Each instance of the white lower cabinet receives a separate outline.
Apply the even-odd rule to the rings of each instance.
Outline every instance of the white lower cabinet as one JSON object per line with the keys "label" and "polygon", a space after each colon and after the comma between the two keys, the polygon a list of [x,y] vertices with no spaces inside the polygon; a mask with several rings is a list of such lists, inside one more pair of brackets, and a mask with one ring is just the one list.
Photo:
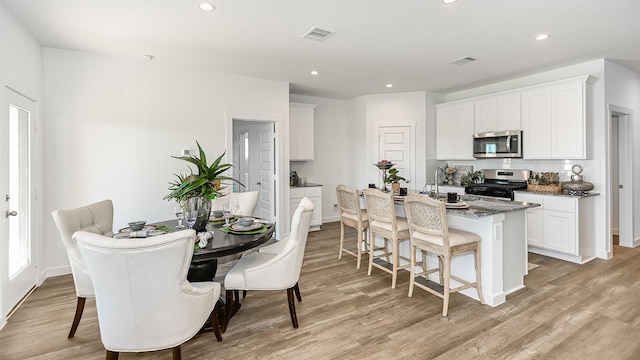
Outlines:
{"label": "white lower cabinet", "polygon": [[514,200],[541,204],[540,207],[531,208],[527,210],[527,242],[529,251],[535,253],[578,263],[583,263],[595,258],[595,245],[593,232],[594,206],[593,197],[567,197],[563,196],[531,194],[516,192]]}
{"label": "white lower cabinet", "polygon": [[310,225],[310,231],[319,231],[322,224],[322,186],[314,186],[312,187],[294,187],[290,188],[290,224],[293,217],[293,215],[301,200],[305,197],[309,198],[314,203],[314,208]]}

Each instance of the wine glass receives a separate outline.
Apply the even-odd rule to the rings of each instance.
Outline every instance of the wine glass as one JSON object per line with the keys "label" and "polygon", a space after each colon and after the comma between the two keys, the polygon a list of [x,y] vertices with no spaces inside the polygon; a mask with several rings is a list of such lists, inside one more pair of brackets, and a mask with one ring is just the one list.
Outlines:
{"label": "wine glass", "polygon": [[182,221],[184,217],[184,212],[182,206],[178,205],[175,205],[174,208],[174,212],[176,216],[178,219],[178,224],[176,227],[176,229],[180,229],[185,227],[186,226],[182,225]]}
{"label": "wine glass", "polygon": [[187,210],[185,214],[186,214],[185,218],[187,225],[190,229],[192,229],[197,219],[198,213],[198,211],[196,210]]}
{"label": "wine glass", "polygon": [[225,225],[228,226],[229,226],[229,219],[231,216],[231,212],[230,205],[228,204],[223,204],[222,208],[223,214],[223,216],[225,220]]}

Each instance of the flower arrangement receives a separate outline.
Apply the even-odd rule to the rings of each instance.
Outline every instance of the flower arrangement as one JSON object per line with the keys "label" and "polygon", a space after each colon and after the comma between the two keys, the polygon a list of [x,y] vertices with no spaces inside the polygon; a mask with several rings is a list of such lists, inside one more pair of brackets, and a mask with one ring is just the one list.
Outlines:
{"label": "flower arrangement", "polygon": [[453,184],[454,175],[457,171],[457,168],[447,166],[445,169],[446,175],[446,179],[449,185]]}

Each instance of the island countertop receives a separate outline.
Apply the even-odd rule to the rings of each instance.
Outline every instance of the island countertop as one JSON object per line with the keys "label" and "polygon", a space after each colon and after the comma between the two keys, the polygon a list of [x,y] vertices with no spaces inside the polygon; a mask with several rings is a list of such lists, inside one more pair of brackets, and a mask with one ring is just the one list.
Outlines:
{"label": "island countertop", "polygon": [[[528,208],[541,206],[540,204],[527,202],[513,201],[499,200],[490,198],[473,196],[466,195],[462,195],[460,201],[464,202],[469,205],[469,208],[460,209],[454,208],[447,208],[447,213],[471,217],[481,217],[490,216],[502,213],[524,210]],[[396,196],[395,199],[399,201],[403,201],[403,196]],[[446,201],[446,197],[442,198]]]}

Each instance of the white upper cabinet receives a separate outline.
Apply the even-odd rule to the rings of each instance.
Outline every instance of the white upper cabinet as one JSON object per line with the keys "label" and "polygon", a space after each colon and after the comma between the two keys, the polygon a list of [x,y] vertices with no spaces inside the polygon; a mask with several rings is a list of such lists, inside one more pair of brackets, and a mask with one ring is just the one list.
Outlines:
{"label": "white upper cabinet", "polygon": [[543,87],[524,91],[522,94],[522,117],[523,139],[523,157],[531,159],[547,159],[551,158],[551,92],[550,87]]}
{"label": "white upper cabinet", "polygon": [[290,141],[290,160],[295,161],[314,160],[314,109],[317,105],[298,103],[290,103],[289,125]]}
{"label": "white upper cabinet", "polygon": [[587,105],[590,95],[589,76],[585,76],[526,90],[522,95],[523,158],[528,159],[587,159],[591,157],[589,142],[591,135],[591,120]]}
{"label": "white upper cabinet", "polygon": [[436,157],[440,160],[474,160],[473,155],[474,112],[474,101],[453,103],[437,105],[436,124]]}
{"label": "white upper cabinet", "polygon": [[521,107],[520,92],[514,93],[508,93],[495,96],[488,96],[477,99],[474,103],[475,119],[475,133],[517,130],[521,130]]}

